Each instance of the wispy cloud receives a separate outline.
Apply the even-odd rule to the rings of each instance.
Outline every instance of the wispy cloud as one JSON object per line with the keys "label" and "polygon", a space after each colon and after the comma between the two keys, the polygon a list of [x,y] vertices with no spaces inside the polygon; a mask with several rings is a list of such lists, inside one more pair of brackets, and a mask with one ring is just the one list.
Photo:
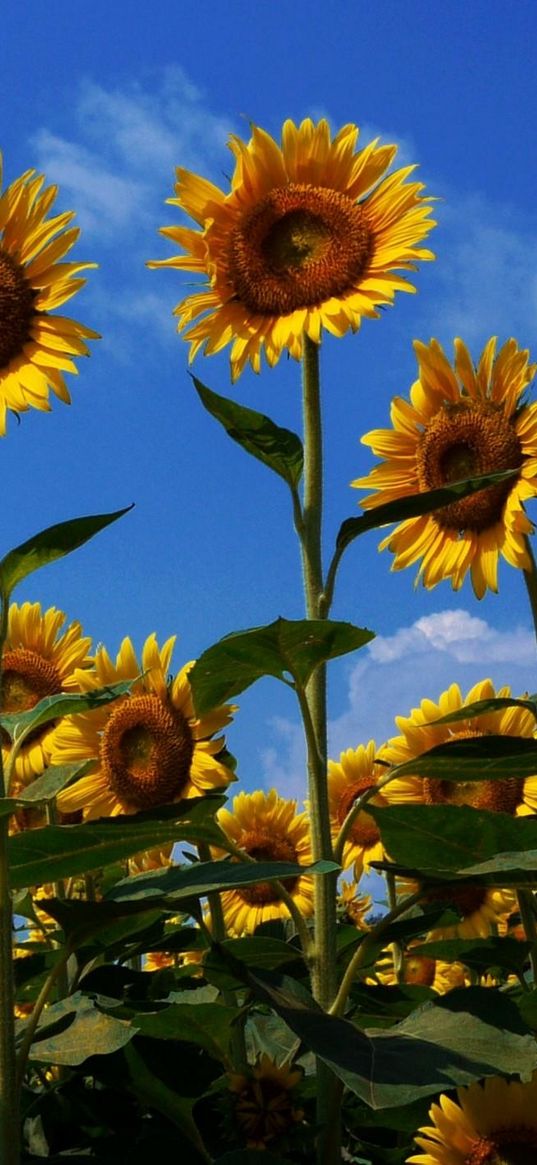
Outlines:
{"label": "wispy cloud", "polygon": [[429,295],[420,300],[420,313],[423,320],[424,338],[433,335],[450,344],[453,335],[459,335],[472,345],[481,345],[489,336],[497,334],[502,340],[512,335],[524,346],[533,339],[537,312],[537,234],[534,224],[513,210],[476,193],[465,197],[454,191],[446,191],[444,204],[438,206],[439,228],[434,237],[434,245],[438,258],[434,273],[434,282]]}
{"label": "wispy cloud", "polygon": [[[520,626],[508,631],[497,631],[484,620],[462,609],[442,611],[422,617],[409,626],[400,628],[390,637],[378,637],[367,647],[348,675],[347,706],[329,725],[329,754],[337,758],[341,751],[372,739],[379,745],[396,732],[395,715],[405,715],[424,698],[436,699],[453,681],[459,683],[464,695],[476,682],[489,677],[497,687],[509,684],[515,695],[535,688],[535,646],[533,636],[527,628]],[[305,796],[305,757],[302,729],[298,723],[281,719],[269,723],[275,738],[275,745],[263,753],[261,758],[265,785],[276,784],[281,794],[301,798]]]}

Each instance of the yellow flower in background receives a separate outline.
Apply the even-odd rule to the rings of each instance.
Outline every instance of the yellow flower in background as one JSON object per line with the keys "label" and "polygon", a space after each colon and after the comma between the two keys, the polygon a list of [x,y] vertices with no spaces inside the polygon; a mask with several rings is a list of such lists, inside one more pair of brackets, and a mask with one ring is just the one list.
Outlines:
{"label": "yellow flower in background", "polygon": [[[511,697],[511,690],[507,685],[495,691],[492,681],[486,679],[474,685],[464,698],[458,685],[453,684],[441,694],[437,703],[427,698],[406,717],[395,717],[401,735],[391,738],[379,752],[379,758],[394,766],[409,762],[436,746],[453,741],[494,735],[533,738],[536,724],[532,713],[525,708],[514,706],[444,724],[434,722],[480,700]],[[537,775],[526,778],[512,777],[487,781],[451,781],[408,775],[394,778],[383,789],[384,799],[391,804],[442,804],[469,805],[475,808],[517,815],[537,814]]]}
{"label": "yellow flower in background", "polygon": [[[260,791],[249,793],[242,792],[234,798],[232,812],[224,808],[218,810],[217,819],[222,829],[231,840],[251,857],[259,861],[283,861],[306,865],[312,862],[311,843],[307,813],[296,814],[296,802],[280,798],[274,789],[267,793]],[[261,882],[221,893],[221,900],[227,928],[237,936],[254,932],[257,926],[270,920],[289,917],[289,910],[274,883]],[[299,876],[285,880],[283,884],[303,916],[308,917],[313,914],[313,880],[311,876]],[[213,850],[213,856],[223,857],[225,852]]]}
{"label": "yellow flower in background", "polygon": [[369,929],[367,915],[372,912],[373,904],[371,896],[366,894],[360,895],[357,891],[358,882],[354,881],[341,881],[339,893],[339,904],[343,914],[343,919],[357,928],[364,931]]}
{"label": "yellow flower in background", "polygon": [[211,738],[231,720],[234,706],[222,705],[199,717],[195,715],[188,673],[193,664],[186,664],[169,684],[168,676],[175,637],[171,638],[159,649],[154,633],[146,640],[139,664],[130,638],[124,638],[115,664],[103,647],[97,651],[93,671],[76,673],[81,689],[88,691],[124,680],[135,680],[129,695],[94,711],[65,718],[54,733],[53,763],[58,764],[94,759],[92,770],[73,785],[60,793],[56,802],[61,813],[83,810],[85,820],[105,815],[129,814],[225,787],[235,778],[232,772],[219,758],[225,745],[223,737]]}
{"label": "yellow flower in background", "polygon": [[467,973],[465,967],[459,962],[449,962],[413,953],[413,946],[419,945],[422,940],[417,940],[404,951],[402,969],[399,980],[395,968],[393,950],[389,947],[383,951],[375,965],[375,977],[367,978],[366,983],[371,984],[377,982],[384,986],[393,986],[400,982],[408,985],[429,987],[439,994],[444,994],[455,988],[467,985]]}
{"label": "yellow flower in background", "polygon": [[399,570],[420,561],[418,576],[429,589],[447,578],[458,591],[469,571],[476,596],[481,599],[488,588],[496,592],[499,556],[518,569],[531,567],[524,538],[534,530],[523,504],[537,494],[537,404],[524,404],[523,394],[534,375],[536,366],[529,363],[529,351],[520,349],[514,339],[507,340],[496,356],[496,338],[491,338],[485,347],[476,368],[465,345],[459,338],[455,342],[455,360],[452,366],[438,341],[415,344],[420,376],[411,389],[410,402],[398,396],[391,404],[392,429],[373,430],[361,439],[384,461],[351,485],[376,490],[360,503],[366,509],[487,473],[513,469],[518,473],[503,483],[456,501],[436,512],[404,521],[380,543],[380,549],[389,548],[395,555],[392,569]]}
{"label": "yellow flower in background", "polygon": [[431,1125],[420,1129],[414,1138],[421,1151],[407,1158],[408,1165],[501,1165],[532,1165],[537,1158],[537,1072],[528,1083],[510,1082],[496,1076],[457,1090],[457,1102],[442,1094],[429,1111]]}
{"label": "yellow flower in background", "polygon": [[[88,653],[92,639],[83,636],[81,624],[76,621],[64,628],[67,615],[53,607],[43,612],[39,603],[24,602],[21,606],[13,602],[9,609],[7,635],[2,655],[1,708],[4,714],[23,713],[32,709],[42,698],[79,690],[79,676],[93,663]],[[42,773],[50,762],[54,724],[48,724],[36,730],[27,738],[15,762],[15,783],[20,787]],[[3,764],[7,763],[10,749],[7,742],[2,745]]]}
{"label": "yellow flower in background", "polygon": [[[361,745],[354,749],[349,749],[341,753],[339,762],[328,760],[328,793],[331,828],[334,842],[355,801],[367,790],[376,784],[379,778],[386,774],[387,768],[376,764],[377,749],[373,740],[366,746]],[[364,869],[368,872],[371,861],[384,861],[385,853],[377,824],[366,810],[362,810],[354,821],[344,845],[342,863],[344,870],[353,865],[355,877],[359,880]],[[372,798],[372,804],[379,807],[387,803],[380,792]]]}
{"label": "yellow flower in background", "polygon": [[234,1118],[239,1131],[245,1141],[247,1148],[264,1149],[272,1142],[286,1133],[295,1125],[303,1119],[304,1113],[297,1103],[296,1090],[302,1079],[303,1073],[302,1068],[276,1064],[267,1054],[262,1054],[247,1074],[228,1073],[228,1089],[234,1096]]}
{"label": "yellow flower in background", "polygon": [[333,138],[325,118],[315,124],[308,117],[299,126],[287,119],[282,128],[281,147],[267,132],[254,125],[249,143],[231,135],[229,144],[236,163],[229,193],[183,168],[176,169],[175,197],[167,200],[194,219],[200,230],[174,225],[160,231],[187,254],[148,263],[152,267],[169,267],[201,275],[201,289],[177,304],[178,329],[190,343],[190,359],[201,349],[211,355],[231,343],[231,370],[235,381],[248,362],[259,372],[262,349],[272,367],[285,349],[295,358],[301,358],[304,333],[319,344],[323,328],[337,337],[358,329],[363,317],[378,318],[378,307],[393,303],[396,291],[415,291],[414,287],[394,271],[415,270],[416,261],[435,258],[430,251],[417,247],[434,226],[430,203],[422,196],[423,184],[408,180],[415,167],[410,165],[385,176],[398,150],[395,145],[380,146],[377,139],[356,153],[358,127],[348,123]]}
{"label": "yellow flower in background", "polygon": [[[507,919],[516,907],[516,893],[510,889],[500,889],[454,880],[441,885],[437,884],[429,888],[425,886],[426,891],[421,900],[426,905],[446,903],[446,910],[453,905],[460,914],[460,918],[455,922],[437,926],[428,933],[428,940],[485,938],[505,925]],[[407,891],[413,892],[420,888],[420,883],[407,883]]]}
{"label": "yellow flower in background", "polygon": [[49,391],[68,404],[70,396],[64,380],[64,372],[78,373],[72,358],[90,354],[85,340],[99,338],[97,333],[79,323],[51,312],[71,298],[87,282],[79,273],[97,264],[62,261],[79,237],[79,229],[70,226],[75,214],[71,211],[46,218],[59,192],[56,186],[43,187],[44,177],[31,168],[7,187],[0,197],[0,435],[5,434],[7,409],[19,413],[34,408],[50,412]]}

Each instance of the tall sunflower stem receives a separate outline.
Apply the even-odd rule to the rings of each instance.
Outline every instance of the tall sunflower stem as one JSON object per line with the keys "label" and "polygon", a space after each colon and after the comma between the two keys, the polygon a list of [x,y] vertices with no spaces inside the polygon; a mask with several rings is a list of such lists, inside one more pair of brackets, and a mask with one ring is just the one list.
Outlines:
{"label": "tall sunflower stem", "polygon": [[[322,554],[323,478],[323,450],[319,358],[319,347],[305,334],[302,367],[304,464],[301,550],[306,614],[308,619],[316,620],[327,616],[324,594]],[[327,691],[326,668],[323,664],[314,671],[303,695],[299,694],[307,747],[308,788],[314,861],[333,859],[327,780]],[[317,1002],[327,1010],[337,992],[336,946],[336,908],[337,874],[329,874],[314,880],[315,945],[312,972],[312,991]],[[317,1060],[317,1120],[320,1131],[317,1146],[317,1165],[332,1165],[340,1159],[340,1142],[339,1099],[336,1095],[336,1079],[327,1065]]]}
{"label": "tall sunflower stem", "polygon": [[524,579],[531,609],[535,634],[537,640],[537,565],[529,536],[525,535],[525,542],[526,549],[530,562],[530,567],[523,570]]}
{"label": "tall sunflower stem", "polygon": [[[14,1025],[14,989],[12,939],[13,917],[11,896],[9,884],[9,816],[3,816],[0,820],[0,1160],[3,1165],[20,1165],[20,1109],[17,1085]],[[1,663],[7,631],[8,608],[6,603],[2,601],[0,615],[0,689],[1,685]],[[0,797],[5,798],[6,792],[2,755],[0,748]]]}

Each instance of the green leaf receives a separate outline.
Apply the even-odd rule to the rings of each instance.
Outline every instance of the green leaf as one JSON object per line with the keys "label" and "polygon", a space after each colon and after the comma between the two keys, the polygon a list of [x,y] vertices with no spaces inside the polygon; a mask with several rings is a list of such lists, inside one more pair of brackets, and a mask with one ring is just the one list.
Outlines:
{"label": "green leaf", "polygon": [[91,941],[93,945],[106,949],[120,940],[127,938],[161,918],[162,914],[161,909],[155,909],[154,903],[142,902],[130,902],[119,904],[108,901],[87,901],[75,899],[49,898],[46,903],[47,912],[61,927],[71,950],[75,950]]}
{"label": "green leaf", "polygon": [[219,845],[221,832],[211,816],[225,801],[224,796],[208,796],[184,801],[148,812],[124,817],[102,818],[97,821],[76,825],[53,826],[22,832],[9,838],[9,855],[11,886],[14,890],[85,873],[151,848],[172,841],[182,840],[195,843],[201,841]]}
{"label": "green leaf", "polygon": [[291,1165],[289,1159],[274,1155],[273,1153],[264,1149],[262,1150],[247,1149],[243,1150],[234,1150],[227,1152],[223,1156],[216,1159],[213,1165]]}
{"label": "green leaf", "polygon": [[430,491],[426,491],[385,503],[377,506],[358,517],[348,519],[342,523],[336,541],[337,550],[341,552],[358,536],[370,530],[389,524],[428,514],[469,495],[490,486],[496,485],[519,474],[519,468],[479,476],[452,483]]}
{"label": "green leaf", "polygon": [[467,966],[482,972],[492,967],[499,967],[520,972],[526,963],[532,944],[509,936],[501,937],[491,936],[484,939],[453,939],[428,942],[412,948],[412,955],[423,956],[448,962],[461,962]]}
{"label": "green leaf", "polygon": [[392,770],[393,775],[398,777],[408,775],[435,778],[444,781],[479,781],[532,776],[537,774],[537,740],[529,738],[491,735],[480,737],[455,740],[438,745]]}
{"label": "green leaf", "polygon": [[243,406],[212,391],[194,376],[193,381],[200,398],[207,411],[220,422],[230,437],[243,447],[244,449],[282,477],[292,489],[297,487],[302,475],[303,467],[303,451],[301,441],[297,435],[287,429],[278,427],[272,420],[263,414]]}
{"label": "green leaf", "polygon": [[252,970],[256,968],[277,969],[284,967],[288,970],[293,963],[300,974],[304,969],[301,953],[297,948],[279,940],[257,936],[226,940],[219,946],[213,946],[204,957],[203,966],[205,978],[221,990],[233,990],[242,985],[242,980],[236,978],[230,970],[229,961],[226,957],[227,952],[243,962]]}
{"label": "green leaf", "polygon": [[0,562],[0,591],[5,602],[9,601],[9,597],[16,585],[37,569],[61,558],[82,545],[103,529],[132,509],[132,505],[108,514],[87,516],[66,521],[52,526],[34,536],[7,554]]}
{"label": "green leaf", "polygon": [[471,717],[478,716],[491,712],[502,711],[510,707],[519,707],[529,710],[537,720],[537,695],[533,695],[526,698],[502,697],[497,697],[476,701],[429,723],[434,724],[443,724],[466,720]]}
{"label": "green leaf", "polygon": [[13,741],[25,737],[38,728],[52,721],[82,712],[90,711],[103,706],[120,697],[128,694],[134,681],[121,681],[121,682],[85,693],[59,694],[46,697],[28,711],[6,715],[0,718],[0,724]]}
{"label": "green leaf", "polygon": [[129,1044],[123,1051],[129,1070],[131,1091],[145,1104],[161,1113],[176,1126],[191,1145],[193,1150],[192,1165],[197,1165],[198,1161],[210,1162],[209,1156],[205,1149],[191,1112],[196,1099],[180,1096],[151,1071],[141,1054],[133,1044]]}
{"label": "green leaf", "polygon": [[[46,1011],[42,1039],[39,1028],[30,1051],[30,1059],[60,1065],[74,1066],[81,1064],[91,1056],[111,1053],[125,1046],[136,1033],[136,1028],[131,1023],[105,1015],[88,997],[79,992],[51,1006]],[[70,1021],[69,1026],[57,1034],[47,1036],[46,1029],[64,1016]]]}
{"label": "green leaf", "polygon": [[152,900],[156,898],[176,903],[193,895],[202,896],[212,891],[224,890],[241,886],[255,885],[260,882],[283,880],[308,875],[321,875],[337,871],[341,867],[330,861],[320,861],[308,866],[301,866],[296,863],[283,861],[246,863],[231,861],[227,859],[199,862],[185,867],[173,866],[164,870],[129,877],[116,884],[109,893],[108,898],[115,901],[130,901],[141,898]]}
{"label": "green leaf", "polygon": [[244,690],[261,677],[270,675],[288,683],[286,676],[290,675],[299,687],[305,686],[315,668],[328,660],[360,648],[374,638],[374,633],[348,623],[325,620],[304,620],[294,621],[278,618],[273,624],[230,634],[208,649],[200,656],[189,675],[196,711],[200,715]]}
{"label": "green leaf", "polygon": [[132,1018],[141,1035],[159,1039],[191,1042],[201,1047],[214,1058],[225,1065],[229,1063],[230,1042],[233,1027],[241,1013],[240,1009],[227,1006],[221,1003],[186,1003],[174,1003],[160,1011],[147,1014],[139,1012]]}
{"label": "green leaf", "polygon": [[386,1032],[360,1031],[348,1020],[332,1016],[305,1002],[303,987],[297,994],[291,980],[270,972],[249,973],[245,968],[245,979],[259,997],[275,1009],[307,1047],[328,1064],[350,1089],[375,1109],[399,1105],[491,1075],[514,1074],[528,1078],[537,1066],[537,1043],[531,1034],[520,1034],[521,1021],[514,1005],[505,1007],[504,999],[498,1006],[495,1021],[491,1023],[498,994],[482,988],[489,998],[481,1005],[488,1010],[486,1020],[471,1013],[476,1009],[475,991],[467,987],[459,992],[460,1000],[451,1000],[457,992],[449,992],[447,1007],[433,1001],[425,1003],[404,1020]]}
{"label": "green leaf", "polygon": [[57,793],[74,779],[83,775],[91,765],[92,761],[85,761],[61,766],[50,766],[42,775],[25,788],[23,793],[14,798],[6,797],[0,800],[0,817],[9,815],[24,807],[35,807],[53,800]]}
{"label": "green leaf", "polygon": [[490,862],[492,870],[500,855],[513,854],[522,869],[525,852],[533,856],[537,848],[537,818],[529,816],[512,817],[508,814],[476,809],[465,805],[397,805],[378,807],[368,803],[367,810],[379,827],[384,845],[394,862],[416,870],[449,872],[468,874],[482,872],[481,863]]}

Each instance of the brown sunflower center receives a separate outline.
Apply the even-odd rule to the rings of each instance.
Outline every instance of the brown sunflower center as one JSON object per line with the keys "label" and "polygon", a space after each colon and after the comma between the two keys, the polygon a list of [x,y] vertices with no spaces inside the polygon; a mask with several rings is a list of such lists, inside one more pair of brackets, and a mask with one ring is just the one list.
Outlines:
{"label": "brown sunflower center", "polygon": [[[257,829],[245,833],[241,840],[241,846],[251,857],[260,862],[273,861],[297,862],[297,856],[296,849],[289,839],[276,836]],[[259,906],[275,902],[280,900],[280,894],[274,883],[263,881],[251,886],[241,887],[239,894],[248,905]],[[298,881],[297,877],[282,879],[282,883],[288,891],[292,892]]]}
{"label": "brown sunflower center", "polygon": [[448,904],[453,904],[460,911],[463,918],[468,918],[479,910],[485,904],[487,893],[486,887],[469,884],[460,884],[449,883],[444,886],[437,885],[429,889],[425,897],[425,901],[434,903],[444,901]]}
{"label": "brown sunflower center", "polygon": [[[417,469],[421,490],[438,488],[464,478],[521,467],[523,459],[521,446],[511,418],[506,417],[501,408],[491,402],[473,401],[455,405],[445,404],[427,426],[419,441],[417,451]],[[474,493],[435,512],[435,520],[443,529],[483,531],[500,520],[503,506],[513,484],[510,480]]]}
{"label": "brown sunflower center", "polygon": [[[423,782],[423,795],[425,804],[442,804],[469,805],[475,808],[505,813],[513,815],[517,807],[522,802],[523,778],[510,777],[494,781],[450,781],[438,779],[425,778]],[[464,730],[452,734],[452,739],[475,738],[485,735],[478,731]]]}
{"label": "brown sunflower center", "polygon": [[415,985],[432,986],[435,978],[435,971],[436,967],[435,960],[425,956],[412,955],[408,955],[404,960],[403,978],[405,983]]}
{"label": "brown sunflower center", "polygon": [[[348,835],[353,844],[368,848],[376,844],[380,838],[380,833],[376,823],[366,810],[362,810],[355,819]],[[357,799],[367,790],[374,786],[376,782],[368,777],[354,782],[342,792],[338,803],[337,814],[338,823],[342,825]],[[372,803],[380,806],[388,804],[380,794],[372,798]]]}
{"label": "brown sunflower center", "polygon": [[43,698],[60,693],[62,689],[61,678],[54,664],[36,652],[25,648],[16,648],[4,652],[1,688],[1,705],[3,713],[12,714],[25,712],[32,708]]}
{"label": "brown sunflower center", "polygon": [[465,1165],[533,1165],[537,1158],[537,1128],[520,1125],[502,1130],[495,1131],[493,1135],[480,1138],[475,1143],[465,1161]]}
{"label": "brown sunflower center", "polygon": [[235,1111],[237,1121],[244,1131],[249,1141],[258,1145],[264,1144],[281,1134],[295,1122],[297,1116],[290,1093],[277,1081],[262,1078],[249,1081],[237,1099]]}
{"label": "brown sunflower center", "polygon": [[345,195],[329,188],[298,184],[291,184],[273,190],[242,218],[231,234],[228,256],[228,273],[234,297],[257,315],[285,315],[299,308],[310,307],[354,289],[367,268],[373,248],[373,238],[363,207]]}
{"label": "brown sunflower center", "polygon": [[0,369],[5,369],[13,358],[19,355],[30,336],[30,327],[34,311],[34,300],[35,294],[24,276],[23,269],[8,252],[0,247]]}
{"label": "brown sunflower center", "polygon": [[188,783],[194,750],[194,741],[187,721],[177,709],[163,703],[155,694],[130,697],[114,708],[107,722],[101,744],[101,763],[111,788],[121,802],[136,809],[142,810],[177,800]]}

